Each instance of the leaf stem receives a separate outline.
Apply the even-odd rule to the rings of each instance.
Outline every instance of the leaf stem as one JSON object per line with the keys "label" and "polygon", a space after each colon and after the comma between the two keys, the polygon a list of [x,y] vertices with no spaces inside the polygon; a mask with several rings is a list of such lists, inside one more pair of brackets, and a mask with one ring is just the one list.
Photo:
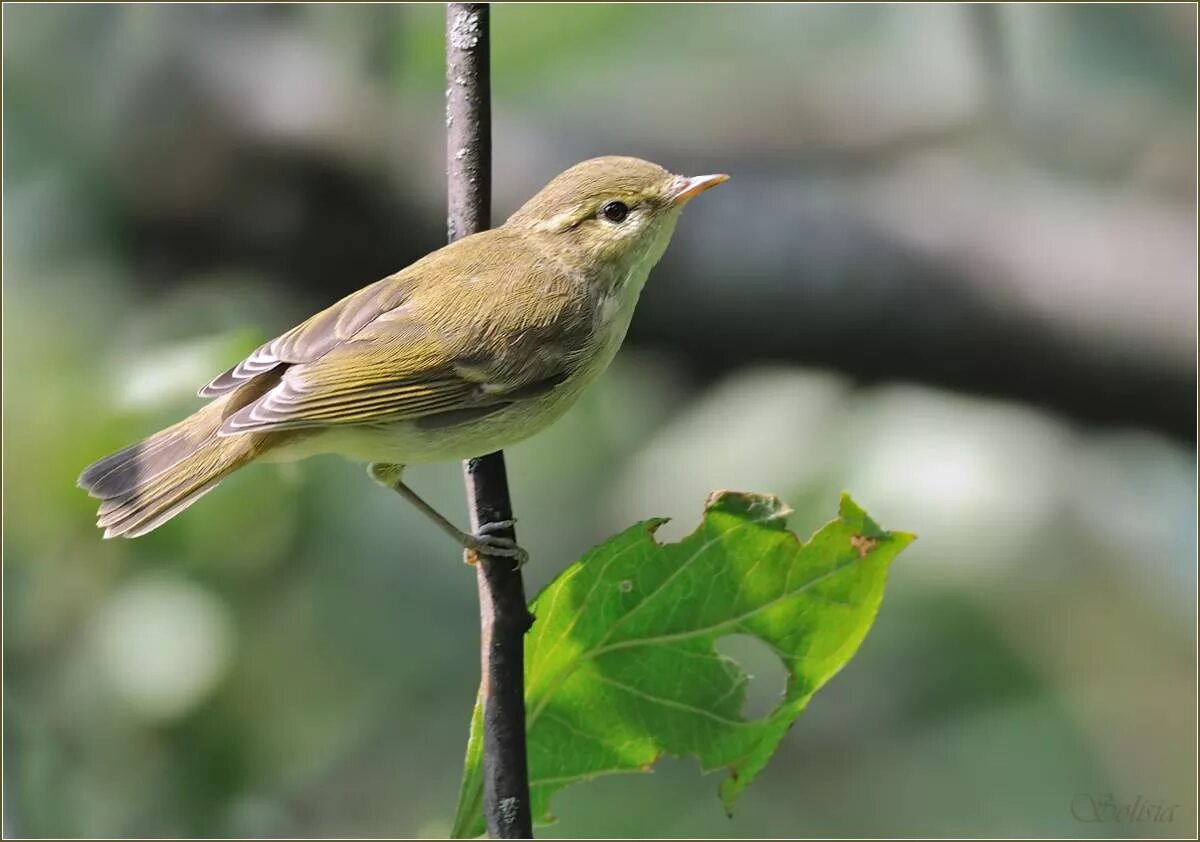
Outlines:
{"label": "leaf stem", "polygon": [[[468,554],[476,566],[481,618],[481,671],[480,702],[483,711],[484,795],[483,811],[488,832],[492,838],[533,838],[528,778],[524,697],[524,637],[532,621],[526,604],[521,573],[510,559]],[[491,162],[489,6],[482,3],[448,3],[446,16],[448,240],[452,241],[489,227]],[[513,520],[503,453],[497,452],[465,461],[463,468],[473,533],[484,524]],[[498,534],[516,541],[512,527]]]}

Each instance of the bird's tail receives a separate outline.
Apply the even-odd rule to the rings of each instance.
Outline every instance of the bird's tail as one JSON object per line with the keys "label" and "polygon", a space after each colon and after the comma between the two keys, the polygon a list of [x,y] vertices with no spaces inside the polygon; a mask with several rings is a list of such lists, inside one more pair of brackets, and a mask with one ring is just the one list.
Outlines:
{"label": "bird's tail", "polygon": [[223,477],[250,461],[263,451],[264,437],[251,434],[221,437],[216,434],[222,422],[224,400],[216,400],[180,422],[89,466],[79,477],[78,484],[101,501],[97,525],[105,530],[104,537],[138,537],[156,528],[189,506],[215,487]]}

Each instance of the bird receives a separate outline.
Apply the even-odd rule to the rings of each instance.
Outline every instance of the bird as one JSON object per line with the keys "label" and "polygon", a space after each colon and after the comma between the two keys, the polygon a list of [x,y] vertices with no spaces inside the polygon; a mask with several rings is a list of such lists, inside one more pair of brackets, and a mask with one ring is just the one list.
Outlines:
{"label": "bird", "polygon": [[185,419],[88,466],[77,483],[100,502],[97,523],[106,538],[141,536],[162,525],[218,486],[222,479],[252,462],[291,461],[331,452],[367,464],[370,477],[406,498],[465,549],[524,561],[528,554],[510,538],[499,535],[512,521],[484,524],[474,533],[463,532],[401,480],[405,465],[472,458],[515,444],[555,422],[609,365],[623,341],[649,273],[665,252],[683,207],[695,196],[729,179],[725,174],[682,177],[646,160],[620,155],[585,160],[560,173],[499,226],[456,240],[395,273],[353,293],[264,344],[198,390],[207,403]]}

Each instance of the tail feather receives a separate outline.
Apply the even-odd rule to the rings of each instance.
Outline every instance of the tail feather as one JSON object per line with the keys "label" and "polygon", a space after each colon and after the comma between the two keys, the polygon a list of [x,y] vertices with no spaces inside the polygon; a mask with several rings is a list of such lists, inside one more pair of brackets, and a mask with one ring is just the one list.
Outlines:
{"label": "tail feather", "polygon": [[175,516],[216,486],[222,478],[251,460],[263,450],[263,437],[254,435],[219,437],[217,431],[223,418],[219,401],[204,408],[189,418],[140,442],[96,462],[81,474],[78,483],[93,496],[101,499],[97,525],[105,530],[104,537],[135,537],[145,534]]}
{"label": "tail feather", "polygon": [[104,538],[124,537],[135,538],[152,531],[190,506],[218,485],[220,481],[214,480],[195,490],[179,496],[174,503],[164,503],[160,501],[148,501],[146,506],[136,509],[120,519],[108,520],[101,516],[96,525],[104,529]]}
{"label": "tail feather", "polygon": [[196,415],[94,463],[79,476],[78,485],[88,491],[91,496],[103,499],[121,496],[158,477],[185,458],[191,455],[213,435],[213,431],[202,427],[194,430]]}

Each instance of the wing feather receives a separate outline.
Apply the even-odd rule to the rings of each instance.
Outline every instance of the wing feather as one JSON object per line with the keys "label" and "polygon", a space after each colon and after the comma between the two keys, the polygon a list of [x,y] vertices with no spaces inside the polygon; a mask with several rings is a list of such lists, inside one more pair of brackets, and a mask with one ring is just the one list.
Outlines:
{"label": "wing feather", "polygon": [[[514,243],[498,242],[473,250],[468,259],[455,251],[460,242],[434,253],[395,276],[359,291],[263,346],[206,386],[201,395],[217,395],[273,370],[277,381],[259,398],[225,419],[219,434],[426,419],[434,427],[483,416],[512,403],[546,393],[566,381],[591,348],[591,305],[587,287]],[[498,295],[528,303],[517,321],[498,319],[495,304]],[[498,239],[510,236],[501,229],[475,236]]]}
{"label": "wing feather", "polygon": [[212,398],[233,390],[244,383],[281,365],[313,362],[341,343],[351,339],[374,320],[402,305],[412,292],[413,285],[406,282],[401,273],[381,280],[353,293],[255,350],[247,358],[216,377],[198,392],[199,397]]}

